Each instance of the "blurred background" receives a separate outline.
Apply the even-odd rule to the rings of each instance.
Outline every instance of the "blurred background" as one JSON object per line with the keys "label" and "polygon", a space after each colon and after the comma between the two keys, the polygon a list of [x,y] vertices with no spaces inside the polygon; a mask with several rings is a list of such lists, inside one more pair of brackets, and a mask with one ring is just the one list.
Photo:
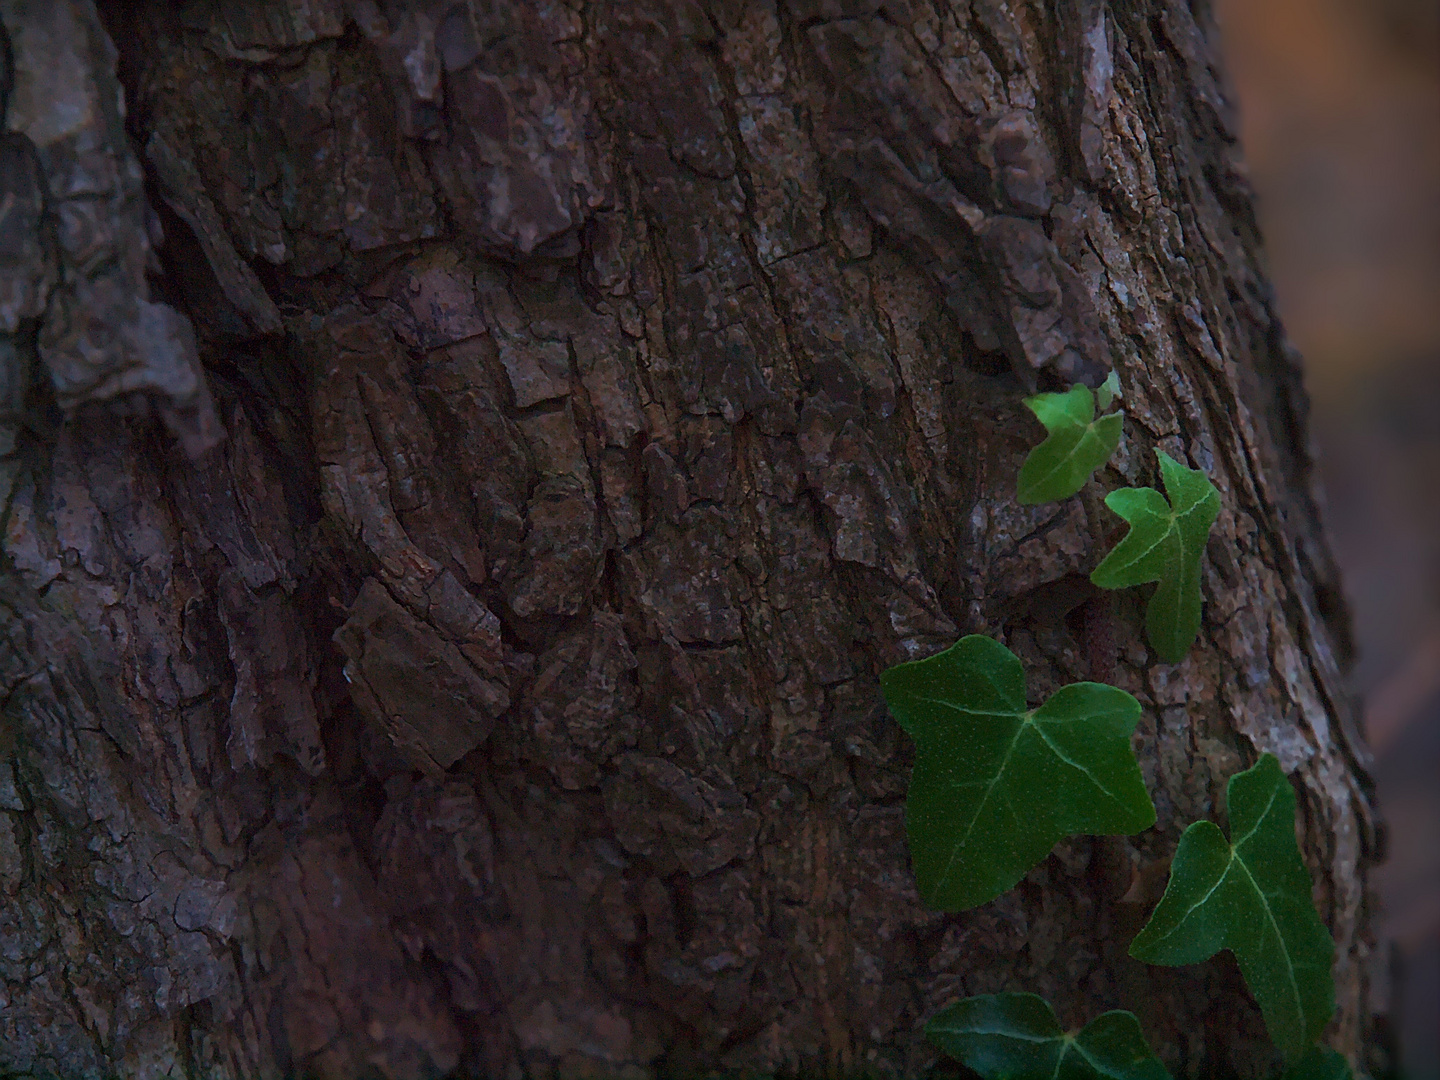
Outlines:
{"label": "blurred background", "polygon": [[1345,575],[1358,657],[1352,689],[1363,695],[1380,799],[1389,829],[1389,859],[1377,879],[1397,957],[1389,1007],[1400,1056],[1391,1064],[1405,1080],[1440,1078],[1440,0],[1217,0],[1230,76],[1240,99],[1244,140],[1281,311],[1290,335],[1305,357],[1332,540]]}

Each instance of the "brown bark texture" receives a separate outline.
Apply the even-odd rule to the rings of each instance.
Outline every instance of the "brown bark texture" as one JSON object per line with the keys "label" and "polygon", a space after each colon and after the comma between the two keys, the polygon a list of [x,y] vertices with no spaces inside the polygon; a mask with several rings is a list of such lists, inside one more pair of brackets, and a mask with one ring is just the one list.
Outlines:
{"label": "brown bark texture", "polygon": [[[1338,949],[1332,1043],[1359,1061],[1374,1013],[1367,866],[1376,849],[1363,754],[1342,688],[1345,620],[1312,489],[1299,365],[1276,319],[1207,8],[1181,0],[376,0],[5,1],[0,184],[0,1074],[42,1077],[651,1077],[713,1072],[918,1075],[933,1063],[919,1025],[957,996],[1005,989],[1043,993],[1072,1024],[1113,1006],[1133,1009],[1177,1076],[1263,1076],[1276,1060],[1232,962],[1158,970],[1126,958],[1185,824],[1223,816],[1223,782],[1265,749],[1277,754],[1300,793],[1302,845]],[[902,806],[913,751],[879,699],[878,672],[973,632],[995,634],[1025,660],[1035,697],[1101,672],[1146,706],[1135,743],[1160,821],[1137,838],[1069,840],[1003,898],[961,915],[924,910],[908,869]],[[1155,447],[1210,473],[1224,500],[1204,566],[1205,631],[1185,662],[1166,666],[1146,650],[1139,593],[1098,600],[1085,579],[1119,524],[1090,497],[1031,509],[1015,502],[1015,472],[1040,433],[1020,398],[1116,369],[1124,386],[1127,439],[1098,486],[1155,483]]]}

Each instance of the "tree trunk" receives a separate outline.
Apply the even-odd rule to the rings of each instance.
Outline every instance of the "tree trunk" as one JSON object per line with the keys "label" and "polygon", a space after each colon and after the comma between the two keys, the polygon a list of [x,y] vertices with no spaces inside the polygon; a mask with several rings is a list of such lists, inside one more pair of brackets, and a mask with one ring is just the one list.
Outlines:
{"label": "tree trunk", "polygon": [[[918,1025],[956,996],[1010,989],[1045,994],[1068,1022],[1130,1007],[1177,1076],[1262,1076],[1277,1060],[1232,962],[1150,969],[1125,956],[1185,824],[1223,816],[1223,782],[1265,750],[1276,752],[1300,793],[1302,845],[1338,949],[1333,1044],[1358,1061],[1374,1012],[1367,864],[1376,850],[1363,755],[1344,694],[1345,620],[1313,493],[1300,370],[1275,315],[1206,4],[1167,0],[786,0],[493,4],[444,0],[136,1],[0,0],[8,44],[0,228],[0,492],[4,498],[0,760],[0,1072],[62,1077],[657,1076],[716,1070],[915,1075],[933,1059]],[[908,869],[902,806],[913,751],[879,699],[878,672],[973,632],[996,635],[1025,660],[1035,696],[1094,674],[1133,692],[1146,708],[1135,742],[1160,823],[1136,838],[1065,841],[1010,894],[958,916],[924,910]],[[1039,433],[1020,398],[1116,369],[1124,389],[1128,434],[1102,484],[1154,483],[1154,446],[1210,473],[1224,500],[1204,570],[1205,631],[1182,665],[1149,656],[1136,595],[1097,599],[1086,579],[1118,522],[1090,500],[1019,507],[1015,472]]]}

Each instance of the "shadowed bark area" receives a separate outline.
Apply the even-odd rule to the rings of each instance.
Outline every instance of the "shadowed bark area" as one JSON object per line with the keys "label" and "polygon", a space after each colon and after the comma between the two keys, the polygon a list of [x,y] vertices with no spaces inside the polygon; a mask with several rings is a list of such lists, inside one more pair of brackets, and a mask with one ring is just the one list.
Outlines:
{"label": "shadowed bark area", "polygon": [[[1176,1075],[1260,1077],[1276,1060],[1232,962],[1158,970],[1126,958],[1185,824],[1223,814],[1224,780],[1269,749],[1300,793],[1302,845],[1339,952],[1333,1044],[1357,1058],[1372,1021],[1367,863],[1376,850],[1363,756],[1340,685],[1345,621],[1312,494],[1299,366],[1275,317],[1208,18],[1180,0],[594,3],[271,0],[248,4],[0,0],[8,43],[0,268],[0,492],[5,500],[0,606],[0,1070],[44,1077],[668,1076],[718,1069],[915,1076],[933,1060],[918,1025],[956,996],[1010,989],[1044,993],[1071,1024],[1112,1006],[1132,1008]],[[1036,701],[1092,673],[1132,692],[1146,708],[1135,742],[1160,823],[1135,839],[1071,839],[1000,900],[957,916],[925,911],[908,870],[902,809],[912,750],[880,703],[878,672],[973,632],[994,634],[1024,659]],[[1014,478],[1039,429],[1019,399],[1115,367],[1124,388],[1128,434],[1100,484],[1155,483],[1154,447],[1211,474],[1224,503],[1204,564],[1205,630],[1185,662],[1166,666],[1146,651],[1141,594],[1098,600],[1086,579],[1118,523],[1094,499],[1021,508]]]}

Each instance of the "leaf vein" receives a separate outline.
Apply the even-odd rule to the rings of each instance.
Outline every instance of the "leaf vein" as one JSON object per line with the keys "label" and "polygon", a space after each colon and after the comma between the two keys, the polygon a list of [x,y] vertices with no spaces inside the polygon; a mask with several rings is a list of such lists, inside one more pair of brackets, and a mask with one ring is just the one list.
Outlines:
{"label": "leaf vein", "polygon": [[1279,953],[1284,960],[1286,973],[1294,1001],[1295,1010],[1303,1027],[1306,1021],[1302,998],[1296,977],[1294,964],[1290,956],[1286,941],[1270,904],[1268,895],[1261,889],[1243,860],[1237,860],[1256,893],[1260,898],[1268,920],[1279,945]]}
{"label": "leaf vein", "polygon": [[1058,746],[1054,742],[1043,728],[1036,724],[1035,729],[1045,743],[1061,761],[1082,773],[1104,795],[1123,810],[1123,803],[1085,766],[1075,761]]}

